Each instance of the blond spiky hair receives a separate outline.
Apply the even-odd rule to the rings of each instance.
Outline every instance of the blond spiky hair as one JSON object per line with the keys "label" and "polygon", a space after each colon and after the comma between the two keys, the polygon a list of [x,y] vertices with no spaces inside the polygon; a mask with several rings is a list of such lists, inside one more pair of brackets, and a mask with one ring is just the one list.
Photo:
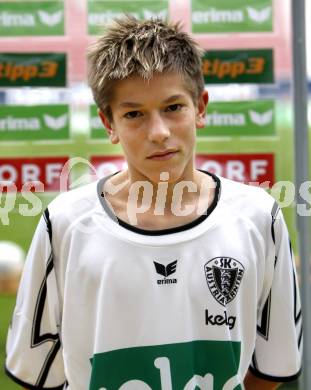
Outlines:
{"label": "blond spiky hair", "polygon": [[204,82],[201,67],[201,61],[202,51],[192,38],[187,34],[182,32],[179,24],[171,24],[158,19],[153,20],[141,21],[129,15],[115,20],[106,27],[104,35],[97,40],[88,50],[88,81],[93,93],[94,99],[97,105],[111,121],[112,115],[109,106],[109,102],[112,97],[114,81],[125,79],[133,75],[138,75],[145,79],[151,79],[154,73],[176,72],[184,76],[186,85],[195,102],[204,88]]}

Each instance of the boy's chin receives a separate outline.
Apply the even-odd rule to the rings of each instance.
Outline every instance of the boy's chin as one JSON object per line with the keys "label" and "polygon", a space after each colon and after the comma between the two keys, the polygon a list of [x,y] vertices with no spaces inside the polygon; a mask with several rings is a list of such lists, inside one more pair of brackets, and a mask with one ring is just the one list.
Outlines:
{"label": "boy's chin", "polygon": [[170,184],[175,183],[181,180],[181,179],[185,179],[184,174],[184,169],[180,168],[172,168],[168,167],[160,170],[155,171],[146,173],[146,176],[149,181],[153,183],[165,182]]}

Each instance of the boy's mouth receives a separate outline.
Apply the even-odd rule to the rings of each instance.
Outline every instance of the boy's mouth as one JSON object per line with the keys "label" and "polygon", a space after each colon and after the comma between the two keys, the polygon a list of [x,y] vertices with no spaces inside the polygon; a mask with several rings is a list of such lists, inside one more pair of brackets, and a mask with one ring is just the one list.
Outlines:
{"label": "boy's mouth", "polygon": [[173,149],[165,149],[167,150],[157,151],[155,152],[148,157],[148,159],[157,159],[161,160],[164,159],[168,159],[174,156],[178,151],[179,150]]}

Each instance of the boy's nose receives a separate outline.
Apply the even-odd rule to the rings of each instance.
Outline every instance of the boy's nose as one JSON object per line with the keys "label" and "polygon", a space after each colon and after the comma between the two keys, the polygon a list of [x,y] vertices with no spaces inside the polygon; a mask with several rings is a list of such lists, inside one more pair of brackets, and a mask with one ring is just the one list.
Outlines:
{"label": "boy's nose", "polygon": [[148,135],[149,139],[151,142],[160,143],[162,142],[170,136],[170,131],[167,123],[163,117],[158,113],[151,116],[148,126],[149,126],[148,131]]}

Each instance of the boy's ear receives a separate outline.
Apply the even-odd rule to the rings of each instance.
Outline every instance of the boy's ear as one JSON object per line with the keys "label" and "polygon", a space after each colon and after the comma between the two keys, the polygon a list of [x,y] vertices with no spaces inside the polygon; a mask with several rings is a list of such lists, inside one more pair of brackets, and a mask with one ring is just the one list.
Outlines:
{"label": "boy's ear", "polygon": [[114,129],[112,128],[114,127],[112,121],[111,123],[108,119],[100,109],[98,109],[98,114],[103,124],[107,131],[109,137],[112,144],[117,144],[119,141],[119,139]]}
{"label": "boy's ear", "polygon": [[196,127],[199,128],[204,128],[205,126],[205,122],[206,110],[209,98],[208,93],[206,90],[204,90],[198,100],[197,110],[196,119]]}

